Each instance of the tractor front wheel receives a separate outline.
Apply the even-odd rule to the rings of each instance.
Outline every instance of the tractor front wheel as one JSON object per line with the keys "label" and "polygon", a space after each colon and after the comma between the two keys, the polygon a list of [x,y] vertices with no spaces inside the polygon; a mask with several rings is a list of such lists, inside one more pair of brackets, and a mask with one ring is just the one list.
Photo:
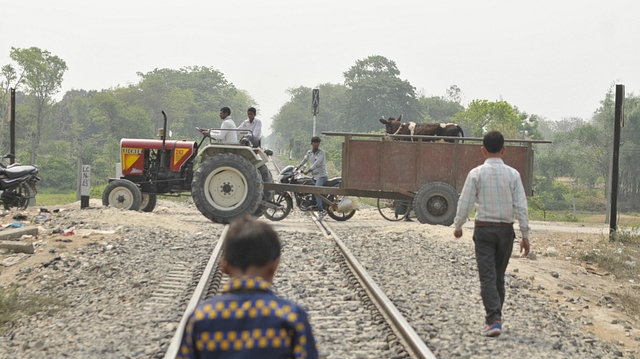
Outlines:
{"label": "tractor front wheel", "polygon": [[246,214],[254,214],[261,203],[263,194],[263,185],[260,173],[250,161],[239,155],[231,153],[219,153],[203,162],[195,173],[192,185],[192,197],[197,208],[204,216],[217,223],[229,224],[236,218]]}
{"label": "tractor front wheel", "polygon": [[109,183],[105,189],[102,196],[102,201],[103,205],[126,210],[132,210],[136,211],[140,209],[142,199],[142,195],[138,187],[131,181],[124,179],[119,179]]}

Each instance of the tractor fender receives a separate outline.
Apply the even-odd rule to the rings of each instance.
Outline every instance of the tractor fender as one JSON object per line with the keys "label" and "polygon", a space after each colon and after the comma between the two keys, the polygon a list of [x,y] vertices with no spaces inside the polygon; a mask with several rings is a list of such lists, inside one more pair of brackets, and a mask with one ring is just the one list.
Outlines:
{"label": "tractor fender", "polygon": [[267,163],[269,159],[260,148],[252,148],[247,146],[231,145],[219,145],[208,145],[201,150],[200,155],[202,158],[202,162],[213,156],[223,153],[232,153],[244,157],[257,168],[258,168]]}

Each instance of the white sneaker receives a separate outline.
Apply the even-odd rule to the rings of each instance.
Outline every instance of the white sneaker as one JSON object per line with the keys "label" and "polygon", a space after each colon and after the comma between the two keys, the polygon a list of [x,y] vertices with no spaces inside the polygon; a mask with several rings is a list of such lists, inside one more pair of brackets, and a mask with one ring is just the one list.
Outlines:
{"label": "white sneaker", "polygon": [[322,221],[322,220],[326,214],[326,211],[320,211],[322,212],[318,212],[318,221]]}

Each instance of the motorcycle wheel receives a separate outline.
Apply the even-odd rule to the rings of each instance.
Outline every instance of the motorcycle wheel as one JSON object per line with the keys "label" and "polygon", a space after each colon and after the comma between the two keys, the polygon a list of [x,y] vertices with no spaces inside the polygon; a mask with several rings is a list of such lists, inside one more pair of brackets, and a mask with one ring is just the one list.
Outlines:
{"label": "motorcycle wheel", "polygon": [[[345,221],[351,218],[355,215],[356,209],[349,212],[345,213],[338,212],[333,209],[333,205],[331,205],[326,208],[328,216],[337,221]],[[343,196],[337,195],[329,195],[327,198],[333,203],[337,205]],[[339,183],[332,187],[339,187],[340,185]]]}
{"label": "motorcycle wheel", "polygon": [[291,211],[293,207],[293,201],[291,196],[286,192],[276,194],[272,202],[282,207],[281,209],[267,208],[264,213],[265,217],[273,221],[279,221],[287,217]]}
{"label": "motorcycle wheel", "polygon": [[35,205],[35,190],[27,182],[23,182],[18,185],[16,190],[17,194],[23,198],[18,199],[18,204],[17,208],[20,210],[25,210],[29,206]]}

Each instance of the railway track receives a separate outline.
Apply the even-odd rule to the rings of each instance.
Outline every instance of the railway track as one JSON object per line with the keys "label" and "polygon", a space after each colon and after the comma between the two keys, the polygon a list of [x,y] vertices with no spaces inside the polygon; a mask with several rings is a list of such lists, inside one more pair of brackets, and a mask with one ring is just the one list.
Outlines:
{"label": "railway track", "polygon": [[[277,294],[302,304],[308,311],[321,356],[325,358],[361,358],[365,357],[406,358],[436,358],[383,292],[367,273],[328,224],[307,216],[305,221],[299,221],[294,228],[278,228],[278,224],[273,225],[280,234],[283,245],[281,264],[275,279],[273,289]],[[199,302],[217,294],[229,277],[222,275],[218,265],[227,230],[226,226],[201,273],[185,311],[163,358],[175,358],[178,352],[183,330],[189,315]],[[313,243],[310,249],[304,244]]]}

